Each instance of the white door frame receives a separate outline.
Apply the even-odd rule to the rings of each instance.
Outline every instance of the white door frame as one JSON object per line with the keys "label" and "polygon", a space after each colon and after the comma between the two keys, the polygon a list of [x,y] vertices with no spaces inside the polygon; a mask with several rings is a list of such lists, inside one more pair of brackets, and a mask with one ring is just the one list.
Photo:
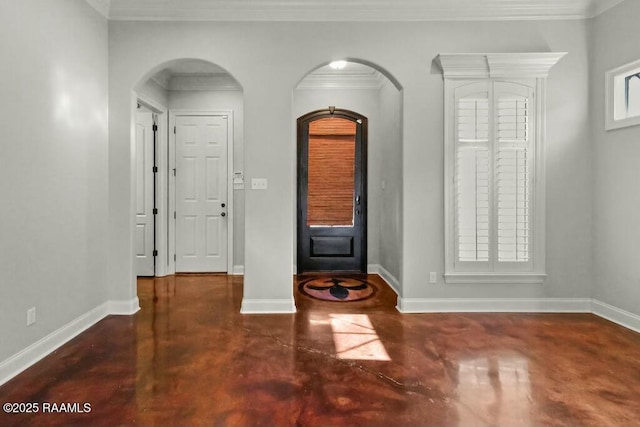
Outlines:
{"label": "white door frame", "polygon": [[155,219],[156,223],[155,232],[156,249],[158,252],[156,259],[156,266],[155,277],[161,277],[170,274],[168,270],[168,261],[169,257],[168,244],[168,235],[166,226],[168,219],[168,184],[168,169],[167,165],[168,161],[168,111],[166,107],[141,94],[136,94],[137,101],[145,106],[157,115],[157,123],[158,129],[156,133],[156,163],[158,167],[158,171],[155,177],[156,187],[156,206],[158,213]]}
{"label": "white door frame", "polygon": [[[176,167],[175,148],[176,141],[175,128],[176,117],[183,116],[221,116],[226,117],[228,122],[227,127],[227,210],[228,225],[227,244],[227,274],[233,274],[233,234],[234,202],[233,173],[234,169],[233,156],[234,151],[233,122],[233,110],[204,110],[177,109],[173,110],[169,110],[168,145],[168,166],[166,170],[168,176],[169,192],[168,205],[170,208],[168,212],[175,212],[176,208],[175,176],[173,172]],[[176,255],[176,245],[175,241],[176,233],[176,220],[172,213],[168,217],[168,251],[169,255],[168,274],[175,274],[176,270],[175,253]]]}

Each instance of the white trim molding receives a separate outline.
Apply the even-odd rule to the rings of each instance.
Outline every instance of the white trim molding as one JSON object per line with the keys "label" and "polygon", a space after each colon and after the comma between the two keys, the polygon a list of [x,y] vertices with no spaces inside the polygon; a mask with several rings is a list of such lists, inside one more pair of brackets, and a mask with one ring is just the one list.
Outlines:
{"label": "white trim molding", "polygon": [[139,298],[136,296],[130,300],[116,301],[108,301],[107,306],[109,316],[110,315],[132,315],[136,313],[140,310],[139,302]]}
{"label": "white trim molding", "polygon": [[398,279],[385,268],[381,265],[377,264],[369,264],[367,267],[368,274],[376,274],[380,276],[384,282],[386,282],[397,295],[400,295],[400,284]]}
{"label": "white trim molding", "polygon": [[[435,60],[442,69],[444,82],[444,164],[445,272],[445,283],[512,284],[537,284],[545,282],[545,172],[544,161],[546,100],[545,95],[547,77],[551,69],[567,52],[517,52],[513,53],[444,53],[437,56]],[[519,147],[527,152],[529,181],[527,189],[531,201],[527,207],[530,221],[527,225],[530,238],[527,244],[527,258],[516,262],[500,261],[498,255],[498,194],[493,185],[488,185],[484,194],[488,199],[488,255],[483,259],[459,259],[457,240],[458,215],[456,178],[458,177],[456,167],[459,151],[466,144],[459,140],[457,121],[460,99],[480,92],[488,107],[486,135],[482,141],[490,159],[496,155],[501,147],[498,135],[499,124],[497,118],[499,106],[497,100],[501,94],[514,94],[529,101],[528,114],[530,121],[527,135]],[[498,176],[494,160],[488,160],[488,179],[491,183]],[[478,194],[471,194],[474,199]]]}
{"label": "white trim molding", "polygon": [[89,5],[90,5],[104,17],[108,19],[109,19],[110,10],[110,6],[111,0],[86,0]]}
{"label": "white trim molding", "polygon": [[517,299],[499,298],[483,298],[473,299],[451,298],[399,298],[397,310],[403,313],[445,313],[468,312],[520,312],[543,313],[591,313],[591,298],[521,298]]}
{"label": "white trim molding", "polygon": [[428,1],[402,0],[387,1],[373,0],[366,2],[367,7],[362,7],[363,2],[345,1],[308,0],[295,2],[276,0],[245,0],[241,2],[234,0],[205,1],[201,0],[168,0],[160,1],[138,0],[111,0],[110,18],[114,20],[203,21],[319,21],[340,22],[353,21],[358,22],[377,21],[381,22],[398,21],[403,22],[426,21],[479,21],[581,19],[590,18],[623,0],[530,0],[526,1],[500,0],[432,0]]}
{"label": "white trim molding", "polygon": [[525,313],[587,313],[595,315],[610,321],[618,325],[634,331],[640,333],[640,316],[625,310],[592,298],[518,298],[514,299],[504,298],[481,298],[475,299],[453,298],[398,298],[397,310],[404,314],[435,313],[498,313],[502,312]]}
{"label": "white trim molding", "polygon": [[629,114],[627,102],[627,92],[625,82],[627,77],[640,74],[640,59],[605,72],[605,130],[612,130],[632,126],[640,125],[640,115],[633,115]]}
{"label": "white trim molding", "polygon": [[251,299],[243,298],[240,313],[243,314],[291,314],[296,313],[296,307],[293,297],[289,299]]}
{"label": "white trim molding", "polygon": [[619,325],[640,333],[640,316],[619,308],[593,298],[592,303],[591,312],[596,315]]}
{"label": "white trim molding", "polygon": [[240,275],[240,276],[244,275],[244,265],[234,265],[232,274],[235,275]]}
{"label": "white trim molding", "polygon": [[445,273],[444,276],[447,284],[524,284],[540,284],[544,282],[547,276],[546,274],[526,273],[507,273],[503,274],[493,273]]}
{"label": "white trim molding", "polygon": [[110,315],[131,315],[135,313],[139,310],[138,297],[128,301],[108,301],[85,313],[56,330],[19,352],[0,363],[0,386],[20,373],[44,358],[80,334]]}
{"label": "white trim molding", "polygon": [[472,79],[501,78],[505,77],[514,78],[547,78],[550,69],[568,52],[523,52],[521,53],[467,53],[439,54],[436,58],[436,62],[440,65],[445,79],[455,78]]}

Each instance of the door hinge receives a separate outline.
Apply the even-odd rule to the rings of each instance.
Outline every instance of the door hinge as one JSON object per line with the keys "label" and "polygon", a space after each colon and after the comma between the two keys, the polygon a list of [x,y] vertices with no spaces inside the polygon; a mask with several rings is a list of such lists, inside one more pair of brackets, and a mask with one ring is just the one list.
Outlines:
{"label": "door hinge", "polygon": [[174,255],[173,259],[174,257],[174,263],[177,259],[177,257],[175,253]]}
{"label": "door hinge", "polygon": [[176,129],[177,129],[175,125],[174,128],[174,134],[178,133],[176,131]]}
{"label": "door hinge", "polygon": [[158,210],[157,208],[153,208],[153,215],[157,215],[158,214]]}
{"label": "door hinge", "polygon": [[158,256],[158,252],[157,250],[153,250],[153,256],[156,257]]}
{"label": "door hinge", "polygon": [[154,132],[158,131],[158,127],[157,124],[154,123],[152,129]]}
{"label": "door hinge", "polygon": [[173,174],[175,178],[176,175],[176,168],[173,168]]}
{"label": "door hinge", "polygon": [[158,173],[158,168],[157,166],[153,166],[152,170],[154,174],[155,173]]}
{"label": "door hinge", "polygon": [[175,220],[177,218],[176,211],[174,211],[174,216],[173,214],[174,218]]}

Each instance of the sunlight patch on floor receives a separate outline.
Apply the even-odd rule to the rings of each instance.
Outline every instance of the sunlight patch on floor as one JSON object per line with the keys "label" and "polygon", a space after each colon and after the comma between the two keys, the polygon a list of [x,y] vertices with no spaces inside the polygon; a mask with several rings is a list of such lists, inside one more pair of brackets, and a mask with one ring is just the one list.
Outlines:
{"label": "sunlight patch on floor", "polygon": [[331,314],[329,315],[337,357],[341,359],[390,361],[391,359],[388,354],[368,316],[363,314]]}

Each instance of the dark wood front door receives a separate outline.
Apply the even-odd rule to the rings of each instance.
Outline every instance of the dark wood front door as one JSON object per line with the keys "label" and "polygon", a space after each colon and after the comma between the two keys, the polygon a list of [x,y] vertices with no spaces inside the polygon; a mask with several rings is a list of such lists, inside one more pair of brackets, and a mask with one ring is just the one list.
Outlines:
{"label": "dark wood front door", "polygon": [[366,273],[367,200],[366,187],[367,143],[367,118],[359,114],[346,110],[331,108],[310,113],[299,118],[297,122],[298,136],[298,174],[297,263],[298,273],[326,271]]}

